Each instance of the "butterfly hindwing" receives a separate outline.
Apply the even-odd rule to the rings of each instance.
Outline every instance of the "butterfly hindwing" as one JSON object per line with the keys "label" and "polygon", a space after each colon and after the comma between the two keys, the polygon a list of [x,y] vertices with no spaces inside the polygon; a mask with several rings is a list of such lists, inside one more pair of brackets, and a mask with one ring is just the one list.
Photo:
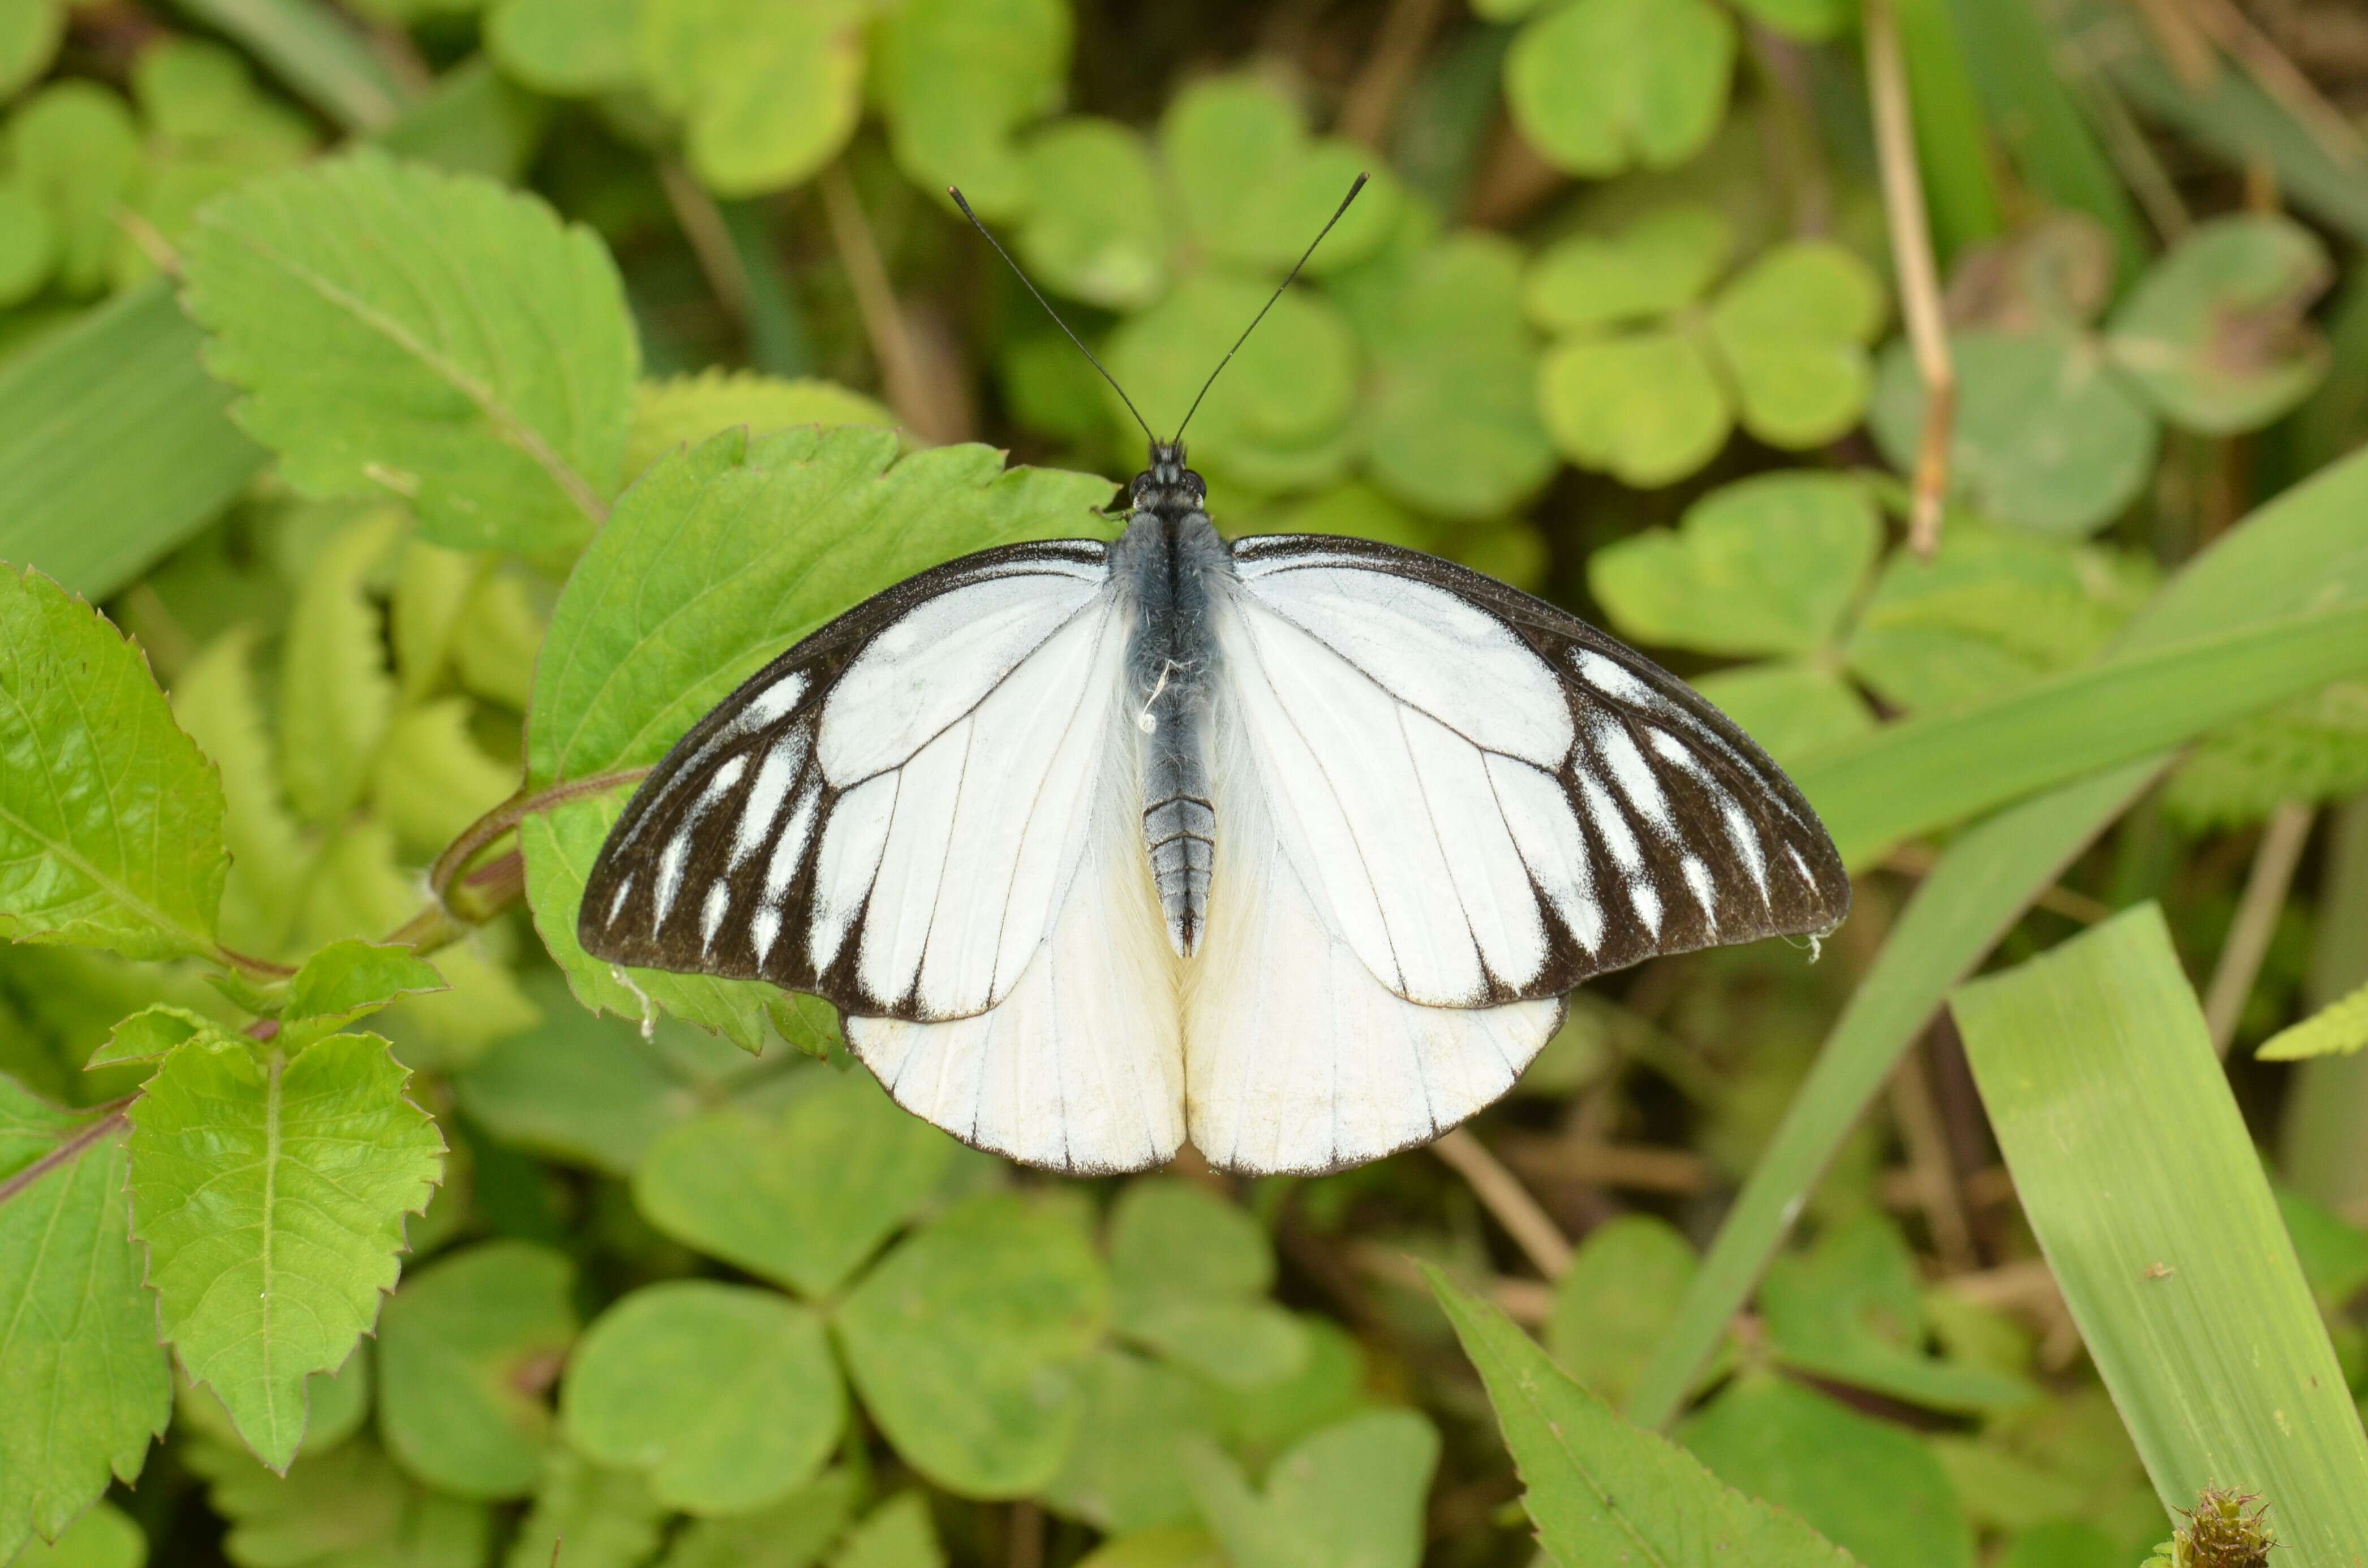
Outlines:
{"label": "butterfly hindwing", "polygon": [[586,885],[578,932],[587,952],[616,962],[766,981],[824,996],[851,1013],[918,1019],[976,1015],[1007,995],[1048,933],[1083,847],[1073,824],[1110,765],[1121,635],[1104,547],[1091,540],[1010,546],[965,558],[906,581],[825,626],[752,677],[687,734],[645,781],[612,830]]}

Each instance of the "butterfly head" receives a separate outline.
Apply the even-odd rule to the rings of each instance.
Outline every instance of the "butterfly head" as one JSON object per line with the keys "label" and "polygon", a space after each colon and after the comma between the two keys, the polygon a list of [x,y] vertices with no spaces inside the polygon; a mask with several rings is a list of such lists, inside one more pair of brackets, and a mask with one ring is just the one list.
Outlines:
{"label": "butterfly head", "polygon": [[1132,505],[1135,510],[1169,510],[1200,511],[1205,508],[1206,487],[1201,476],[1187,466],[1183,443],[1153,441],[1146,469],[1134,477],[1131,489]]}

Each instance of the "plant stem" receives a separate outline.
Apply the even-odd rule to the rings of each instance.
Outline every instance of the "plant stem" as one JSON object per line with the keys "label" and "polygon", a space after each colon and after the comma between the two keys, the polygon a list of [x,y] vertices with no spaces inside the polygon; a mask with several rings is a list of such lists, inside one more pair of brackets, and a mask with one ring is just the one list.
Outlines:
{"label": "plant stem", "polygon": [[2309,835],[2314,812],[2309,806],[2289,801],[2274,809],[2256,850],[2238,906],[2205,994],[2204,1013],[2214,1052],[2226,1058],[2245,1005],[2249,998]]}
{"label": "plant stem", "polygon": [[1948,481],[1956,386],[1948,344],[1925,200],[1916,158],[1912,113],[1896,23],[1890,0],[1867,0],[1865,10],[1865,56],[1881,182],[1903,313],[1927,403],[1913,478],[1909,540],[1918,555],[1930,559],[1938,548]]}
{"label": "plant stem", "polygon": [[1431,1146],[1434,1153],[1465,1180],[1481,1202],[1548,1279],[1556,1278],[1568,1268],[1574,1248],[1554,1221],[1521,1184],[1467,1129],[1458,1128],[1441,1136]]}

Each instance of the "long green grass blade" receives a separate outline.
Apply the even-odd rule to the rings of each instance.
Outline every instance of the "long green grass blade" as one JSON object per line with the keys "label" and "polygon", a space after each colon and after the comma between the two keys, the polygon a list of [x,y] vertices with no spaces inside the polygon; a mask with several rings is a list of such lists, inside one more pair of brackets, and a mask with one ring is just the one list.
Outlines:
{"label": "long green grass blade", "polygon": [[[2054,790],[1963,835],[1948,850],[1905,912],[1717,1234],[1675,1321],[1631,1396],[1627,1411],[1645,1426],[1666,1426],[1733,1314],[1739,1310],[1851,1125],[1953,983],[1977,962],[1995,938],[2072,855],[2115,819],[2128,798],[2168,759],[2159,756],[2125,764],[2115,775]],[[2118,651],[2140,655],[2266,618],[2368,602],[2368,453],[2338,464],[2259,510],[2163,589],[2125,632]],[[1949,907],[1962,900],[1969,904],[1962,926]]]}
{"label": "long green grass blade", "polygon": [[2205,1486],[2239,1489],[2266,1500],[2287,1568],[2360,1568],[2368,1562],[2368,1444],[2328,1338],[2158,909],[2149,904],[2131,911],[2012,971],[1964,986],[1952,1002],[1975,1078],[2028,1218],[2079,1328],[2166,1507],[2190,1507]]}
{"label": "long green grass blade", "polygon": [[128,293],[0,369],[0,561],[38,567],[71,589],[93,599],[117,590],[228,503],[263,463],[265,453],[233,426],[224,413],[232,391],[207,375],[198,357],[201,335],[160,280]]}
{"label": "long green grass blade", "polygon": [[2123,657],[2040,684],[1972,711],[1910,720],[1885,727],[1839,751],[1821,754],[1792,770],[1850,864],[1862,867],[1905,838],[1968,818],[2032,792],[2141,756],[2368,666],[2368,604],[2348,604],[2193,640],[2165,651]]}
{"label": "long green grass blade", "polygon": [[1980,100],[1970,74],[1949,0],[1893,0],[1914,113],[1915,138],[1935,243],[1944,261],[1965,246],[1995,236],[2001,229],[1999,203],[1991,171],[1991,155]]}
{"label": "long green grass blade", "polygon": [[352,26],[329,6],[315,0],[176,0],[180,10],[240,42],[290,88],[349,131],[368,133],[393,124],[412,95]]}

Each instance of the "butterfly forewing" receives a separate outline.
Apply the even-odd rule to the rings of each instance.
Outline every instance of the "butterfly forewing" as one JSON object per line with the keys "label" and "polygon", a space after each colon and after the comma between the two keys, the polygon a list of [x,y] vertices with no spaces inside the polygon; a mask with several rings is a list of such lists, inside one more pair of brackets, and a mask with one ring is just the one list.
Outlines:
{"label": "butterfly forewing", "polygon": [[1100,779],[1116,699],[1121,636],[1103,546],[1091,540],[1009,546],[965,558],[901,584],[817,631],[752,677],[682,739],[643,784],[611,831],[588,881],[577,926],[586,952],[616,962],[766,981],[825,997],[850,1012],[911,1019],[978,1014],[1006,996],[1047,934],[1082,849],[1068,824]]}

